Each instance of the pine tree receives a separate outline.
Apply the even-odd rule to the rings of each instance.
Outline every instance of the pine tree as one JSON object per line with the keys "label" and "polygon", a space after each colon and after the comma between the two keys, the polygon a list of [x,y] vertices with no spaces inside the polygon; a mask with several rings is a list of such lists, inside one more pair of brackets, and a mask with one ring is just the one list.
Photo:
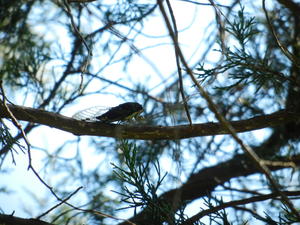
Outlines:
{"label": "pine tree", "polygon": [[[262,1],[221,3],[211,0],[207,3],[186,0],[178,1],[143,1],[133,0],[108,2],[92,0],[24,1],[1,1],[0,9],[0,147],[1,171],[0,194],[6,197],[15,191],[14,196],[31,198],[25,204],[27,219],[16,206],[15,212],[6,211],[10,202],[0,201],[0,224],[136,224],[140,225],[179,224],[294,224],[300,221],[298,168],[300,163],[299,147],[300,131],[300,4],[295,0]],[[139,103],[144,111],[129,121],[101,120],[81,120],[72,118],[69,112],[89,102],[96,106],[109,104],[112,98],[121,103],[128,102]],[[26,184],[7,182],[11,171],[19,171],[25,163],[28,168]],[[182,15],[186,7],[194,10],[194,15]],[[97,109],[96,119],[105,114],[96,107],[88,110]],[[32,184],[37,181],[41,186],[38,192]],[[188,26],[182,27],[189,18],[193,18]],[[123,107],[115,107],[113,112],[119,116],[117,110]],[[186,33],[191,41],[184,43]],[[126,109],[128,113],[136,110]],[[207,27],[201,27],[206,21]],[[188,31],[195,29],[192,35]]]}

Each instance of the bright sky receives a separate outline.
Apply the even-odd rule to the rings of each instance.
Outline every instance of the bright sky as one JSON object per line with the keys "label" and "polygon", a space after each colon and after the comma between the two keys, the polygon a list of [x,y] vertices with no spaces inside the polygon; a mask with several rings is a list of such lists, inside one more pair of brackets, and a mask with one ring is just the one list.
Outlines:
{"label": "bright sky", "polygon": [[[152,66],[140,56],[136,56],[128,69],[128,73],[136,82],[147,83],[152,90],[151,94],[155,94],[160,92],[161,88],[160,84],[162,80],[170,76],[176,67],[174,55],[174,50],[170,44],[170,40],[161,16],[156,17],[152,17],[146,21],[143,31],[144,36],[140,36],[135,44],[137,48],[141,49],[161,43],[166,43],[158,47],[150,48],[142,52],[143,56],[147,58],[160,71],[160,75],[156,73]],[[36,216],[42,211],[34,208],[34,201],[31,200],[32,196],[26,193],[26,189],[38,197],[45,196],[44,193],[50,193],[37,179],[31,171],[27,171],[28,161],[27,155],[21,153],[15,156],[17,166],[11,164],[10,156],[8,156],[2,168],[11,168],[12,172],[1,177],[0,184],[9,184],[9,188],[13,187],[16,192],[9,195],[4,195],[0,193],[0,204],[7,215],[16,210],[15,216],[27,217],[29,215],[23,211],[22,205],[32,207],[32,216]],[[205,48],[201,42],[210,32],[212,28],[204,29],[214,18],[214,13],[210,6],[196,8],[193,4],[189,4],[182,1],[172,1],[174,13],[176,17],[179,30],[182,31],[179,36],[179,40],[186,57],[189,61],[191,65],[194,65],[202,52]],[[43,126],[33,131],[28,137],[32,145],[44,148],[51,152],[66,141],[76,138],[74,135],[51,128]],[[47,36],[50,40],[58,39],[68,52],[69,41],[65,31],[57,25],[55,20],[52,25],[47,28],[42,24],[34,28],[39,32],[46,32]],[[71,116],[77,111],[95,105],[95,97],[91,96],[67,108],[63,112],[64,115]],[[125,81],[122,80],[123,72],[121,67],[114,64],[103,71],[101,75],[110,79],[113,75],[117,80],[121,78],[121,83],[126,85]],[[86,161],[91,161],[94,163],[87,163],[86,169],[94,168],[95,158],[101,161],[102,157],[98,155],[96,158],[94,152],[85,145],[85,153]],[[32,153],[35,168],[42,168],[44,153],[34,150]],[[112,95],[108,100],[105,95],[105,101],[101,99],[101,96],[97,96],[100,100],[98,105],[117,105],[123,101]],[[97,62],[99,58],[96,51],[92,61],[95,71],[97,71]],[[75,153],[75,149],[70,148],[63,156],[70,157]],[[55,201],[46,199],[47,205],[45,209],[53,205]],[[96,81],[95,85],[90,87],[92,91],[98,88]],[[20,104],[23,101],[22,96],[16,96]],[[212,53],[209,57],[213,60],[217,56]],[[50,65],[61,65],[61,62],[54,62]],[[92,28],[99,27],[99,24],[92,24]],[[150,39],[146,36],[158,37],[154,39]],[[113,91],[120,91],[120,89],[115,89]],[[171,80],[176,79],[176,75]]]}
{"label": "bright sky", "polygon": [[[140,36],[135,44],[137,48],[142,48],[148,47],[142,53],[144,57],[136,56],[130,66],[128,72],[134,80],[143,83],[147,80],[149,87],[155,87],[153,93],[160,92],[159,84],[161,83],[162,79],[142,57],[148,58],[151,63],[157,67],[164,79],[174,72],[175,65],[174,50],[170,44],[170,40],[163,21],[161,17],[157,16],[147,20],[143,30],[144,37]],[[11,168],[11,173],[1,176],[0,185],[9,184],[8,188],[12,188],[16,192],[9,195],[0,195],[0,203],[5,213],[9,214],[16,210],[15,216],[28,216],[28,212],[24,213],[21,205],[32,207],[32,216],[36,216],[40,209],[34,209],[34,201],[31,200],[32,196],[26,192],[30,192],[38,197],[45,196],[43,193],[50,193],[27,168],[28,164],[28,159],[27,155],[21,153],[15,154],[16,166],[12,165],[8,156],[3,168]],[[212,16],[210,7],[203,7],[201,12],[197,11],[193,4],[189,4],[179,1],[172,1],[174,13],[177,19],[178,30],[185,30],[180,34],[179,39],[187,58],[193,63],[198,59],[194,52],[199,51],[200,43],[204,36],[202,28],[208,25],[208,21]],[[62,144],[67,140],[74,139],[74,135],[51,128],[43,126],[30,133],[29,138],[32,145],[44,148],[51,152]],[[65,49],[65,51],[69,51],[69,40],[65,31],[62,27],[57,25],[56,20],[46,28],[43,23],[35,27],[36,32],[41,32],[46,34],[46,38],[50,40],[58,40]],[[71,116],[78,110],[95,105],[94,96],[90,96],[83,101],[77,103],[63,111],[64,115]],[[121,67],[114,64],[103,71],[102,75],[110,79],[112,75],[122,78],[124,72]],[[35,168],[42,168],[44,153],[34,150],[32,155]],[[119,104],[121,100],[112,95],[108,102],[107,96],[105,96],[105,101],[100,101],[98,105],[115,105]],[[85,155],[87,160],[94,162],[85,164],[93,168],[95,163],[95,156],[92,152],[88,155],[86,150]],[[99,59],[96,52],[92,62],[96,71],[96,66]],[[61,65],[60,62],[53,61],[48,65],[49,67]],[[64,157],[71,157],[70,155],[74,154],[74,149],[69,149],[68,154]],[[36,10],[37,16],[46,16],[42,11]],[[15,96],[21,105],[23,101],[22,96]],[[160,43],[165,43],[158,47],[148,48],[150,46],[154,46]],[[91,30],[100,26],[97,24],[93,24]],[[97,90],[97,83],[90,88]],[[55,13],[51,7],[49,5],[50,12]],[[32,16],[33,23],[37,17]],[[49,201],[48,207],[54,203]],[[147,36],[156,37],[156,38],[147,38]],[[117,89],[113,91],[121,91],[123,90]],[[126,85],[126,83],[121,81],[121,83]],[[98,159],[101,160],[98,154]]]}

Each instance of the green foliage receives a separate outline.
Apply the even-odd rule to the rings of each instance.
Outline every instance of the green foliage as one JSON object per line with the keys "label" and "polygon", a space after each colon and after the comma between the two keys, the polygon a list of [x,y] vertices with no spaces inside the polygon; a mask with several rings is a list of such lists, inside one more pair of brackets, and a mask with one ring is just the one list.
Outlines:
{"label": "green foliage", "polygon": [[106,12],[106,20],[109,21],[113,21],[116,23],[126,24],[130,24],[132,22],[138,22],[136,21],[142,22],[142,21],[145,16],[145,15],[149,14],[156,8],[156,4],[144,4],[137,0],[131,0],[127,1],[119,0],[113,6],[111,9]]}
{"label": "green foliage", "polygon": [[[141,129],[149,125],[160,127],[187,124],[186,116],[179,90],[177,76],[159,71],[160,66],[170,65],[177,60],[164,56],[164,48],[148,59],[148,48],[165,45],[165,30],[159,35],[152,36],[143,26],[153,11],[157,13],[155,1],[132,0],[100,1],[67,4],[68,1],[0,0],[0,34],[0,77],[5,83],[6,96],[10,99],[9,94],[18,87],[24,87],[30,97],[20,97],[15,103],[56,112],[69,113],[72,101],[76,100],[79,105],[82,96],[93,95],[92,104],[100,105],[107,95],[113,95],[121,101],[134,100],[144,105],[146,120],[137,122]],[[254,175],[234,177],[230,166],[240,159],[241,149],[226,135],[193,138],[173,141],[165,140],[130,141],[110,139],[106,137],[95,137],[92,144],[84,136],[73,140],[59,134],[57,139],[46,131],[30,137],[33,144],[31,152],[42,151],[46,158],[40,163],[33,161],[34,166],[40,164],[39,174],[57,195],[65,199],[75,187],[84,187],[69,200],[77,207],[94,210],[118,217],[126,210],[142,214],[144,223],[163,224],[184,224],[190,211],[185,206],[192,206],[199,214],[201,207],[190,204],[200,197],[209,210],[224,204],[220,195],[232,200],[256,194],[261,191],[271,190],[264,179]],[[289,86],[294,74],[290,72],[291,64],[284,58],[273,37],[265,27],[264,22],[246,14],[243,7],[235,14],[236,4],[229,7],[220,6],[220,20],[226,23],[216,25],[226,32],[218,54],[223,56],[219,62],[215,59],[213,68],[208,68],[205,62],[198,66],[199,80],[208,80],[215,82],[205,86],[221,113],[229,119],[240,120],[283,107],[290,91],[300,91]],[[253,215],[254,224],[258,221],[268,224],[288,224],[295,221],[294,215],[281,209],[280,200],[278,204],[271,207],[266,203],[248,204],[244,208],[227,209],[210,212],[202,219],[210,224],[246,224],[244,216]],[[269,128],[271,139],[267,134],[259,138],[250,132],[239,134],[244,142],[252,147],[263,159],[266,154],[274,156],[269,160],[288,161],[288,156],[297,154],[299,147],[296,141],[292,148],[281,151],[292,141],[288,134],[291,129],[299,139],[297,123],[289,130],[282,121],[281,129]],[[90,214],[61,205],[44,218],[59,224],[104,224],[108,219],[100,214]],[[215,119],[198,91],[190,87],[183,76],[184,91],[188,100],[187,104],[194,123],[211,122]],[[275,30],[289,50],[294,48],[289,35],[298,33],[292,26],[292,20],[286,19],[287,11],[279,13],[270,10],[270,16],[280,22],[274,23]],[[18,145],[23,150],[4,123],[0,123],[1,155],[2,159]],[[288,180],[290,174],[285,171],[277,180],[284,190],[296,185]],[[191,179],[207,172],[207,176],[218,178],[223,173],[226,178],[215,184],[208,181]],[[33,209],[42,211],[46,204],[51,208],[51,197],[46,196],[47,201],[37,192],[37,204],[43,207]],[[180,38],[187,29],[183,29],[176,8],[173,22],[177,21]],[[130,67],[129,61],[136,58],[143,59],[151,68],[138,63]],[[153,73],[156,69],[162,82],[151,85]],[[161,161],[170,163],[169,175],[163,172]],[[145,74],[150,78],[136,88],[136,82],[142,81]],[[136,79],[133,74],[139,66],[144,66]],[[262,216],[256,210],[258,206],[265,209],[266,215]],[[227,168],[214,175],[214,168],[219,167]],[[44,39],[43,34],[54,37],[53,42]],[[204,38],[200,46],[212,46]],[[121,201],[110,193],[112,189],[120,196]],[[129,214],[121,218],[137,219]],[[122,72],[116,70],[120,65],[124,65]],[[177,191],[176,196],[171,200],[172,191]],[[180,1],[184,4],[193,4],[192,1]],[[36,25],[43,28],[37,34]],[[24,126],[26,133],[30,132],[29,126]],[[114,168],[113,172],[109,165],[112,160]],[[300,101],[295,96],[295,106]],[[201,219],[194,224],[204,224]],[[123,211],[118,215],[117,207]],[[194,187],[185,189],[186,184]],[[44,15],[51,7],[51,13]],[[170,8],[167,15],[173,15]],[[68,139],[63,143],[59,142],[64,138]],[[249,164],[245,161],[243,169]],[[4,186],[0,191],[7,191]],[[210,47],[205,50],[210,53]]]}
{"label": "green foliage", "polygon": [[[13,137],[10,132],[10,130],[2,120],[0,120],[0,141],[1,139],[0,146],[1,150],[4,146],[6,150],[6,152],[11,151],[15,151],[15,147],[14,145],[18,146],[19,149],[24,150],[24,147],[15,139]],[[4,156],[6,155],[1,155]]]}
{"label": "green foliage", "polygon": [[10,146],[11,147],[13,146],[14,142],[14,140],[9,131],[9,129],[2,121],[1,119],[0,126],[0,135],[1,143],[2,147],[6,145]]}
{"label": "green foliage", "polygon": [[50,59],[48,45],[43,42],[42,38],[33,32],[30,25],[23,19],[28,17],[31,11],[32,5],[32,1],[26,4],[22,4],[18,1],[10,1],[12,2],[6,3],[7,7],[0,16],[4,17],[0,26],[0,59],[1,57],[0,79],[5,80],[8,84],[22,87],[27,86],[28,89],[28,84],[34,84],[35,87],[41,85],[42,83],[40,71],[42,66]]}
{"label": "green foliage", "polygon": [[[223,225],[231,225],[233,224],[228,221],[230,221],[227,214],[225,209],[223,209],[209,214],[210,221],[212,221],[216,224]],[[202,199],[204,200],[204,204],[210,209],[223,204],[223,200],[213,196],[209,195],[207,196],[209,197]],[[201,225],[204,225],[205,224],[200,222]]]}
{"label": "green foliage", "polygon": [[256,91],[259,91],[262,87],[269,90],[274,89],[277,93],[281,93],[284,87],[285,82],[288,80],[284,72],[287,67],[277,67],[281,65],[275,62],[270,52],[266,51],[264,55],[261,56],[254,51],[255,48],[261,48],[255,43],[255,39],[262,33],[257,28],[257,24],[254,17],[249,18],[246,16],[243,8],[242,8],[232,22],[228,21],[228,25],[225,30],[231,35],[228,40],[234,43],[237,41],[239,45],[232,47],[228,47],[218,50],[224,57],[224,63],[211,69],[206,69],[204,64],[200,64],[198,68],[199,78],[204,79],[228,72],[228,77],[232,84],[225,86],[218,86],[217,88],[228,91],[240,85],[255,85]]}
{"label": "green foliage", "polygon": [[[124,160],[125,168],[113,164],[115,169],[114,171],[118,179],[125,183],[122,193],[116,192],[122,196],[122,201],[129,205],[123,208],[134,208],[135,213],[137,209],[146,209],[154,219],[155,217],[157,221],[168,220],[170,219],[168,215],[171,215],[170,206],[167,205],[160,200],[159,200],[157,192],[162,184],[166,174],[162,175],[160,167],[158,160],[155,164],[152,160],[141,164],[137,155],[137,151],[142,151],[142,149],[137,149],[134,144],[122,139],[119,147],[122,152],[124,156]],[[155,172],[156,178],[154,182],[152,176],[149,171],[149,167],[153,167]]]}
{"label": "green foliage", "polygon": [[255,17],[245,18],[244,7],[243,8],[242,6],[240,11],[238,11],[238,15],[234,18],[233,22],[228,21],[228,26],[226,27],[226,31],[232,35],[239,43],[241,48],[245,51],[246,43],[257,34],[259,33],[259,31],[256,26],[257,24],[255,20]]}
{"label": "green foliage", "polygon": [[293,213],[292,213],[285,207],[283,207],[282,210],[283,211],[279,213],[278,220],[276,220],[272,217],[265,213],[265,217],[264,219],[260,218],[259,219],[263,221],[267,224],[274,225],[284,225],[297,224],[298,220]]}
{"label": "green foliage", "polygon": [[1,78],[13,85],[21,86],[22,87],[31,83],[41,84],[42,82],[39,72],[44,63],[48,61],[49,57],[47,53],[48,49],[46,45],[38,41],[36,36],[31,33],[28,27],[24,27],[18,39],[3,39],[1,43],[0,42],[0,47],[2,50],[1,56],[2,60],[1,73]]}

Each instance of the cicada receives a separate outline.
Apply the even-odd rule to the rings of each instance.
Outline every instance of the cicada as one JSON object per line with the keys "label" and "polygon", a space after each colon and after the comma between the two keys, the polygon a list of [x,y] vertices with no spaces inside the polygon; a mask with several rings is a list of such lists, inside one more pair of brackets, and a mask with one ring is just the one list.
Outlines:
{"label": "cicada", "polygon": [[137,119],[142,111],[143,111],[143,107],[138,103],[134,102],[127,102],[117,106],[109,108],[105,111],[104,108],[100,106],[96,106],[86,109],[82,110],[71,116],[75,119],[83,121],[92,122],[98,122],[109,123],[118,121],[119,122],[124,121],[128,121],[134,118]]}

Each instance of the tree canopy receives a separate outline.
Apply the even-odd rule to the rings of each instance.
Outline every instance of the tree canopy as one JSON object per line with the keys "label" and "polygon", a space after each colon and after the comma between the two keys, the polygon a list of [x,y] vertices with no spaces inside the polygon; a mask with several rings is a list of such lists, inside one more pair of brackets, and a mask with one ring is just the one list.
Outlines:
{"label": "tree canopy", "polygon": [[[34,225],[45,224],[124,224],[150,225],[169,224],[295,224],[300,222],[299,180],[300,100],[300,2],[295,0],[259,1],[223,1],[159,0],[155,1],[129,0],[123,1],[79,0],[2,1],[0,7],[0,160],[1,171],[0,194],[6,198],[26,199],[23,204],[0,200],[0,224]],[[123,109],[120,104],[128,102],[143,106],[143,112],[130,120],[123,121],[107,120],[82,120],[71,117],[74,113],[89,107],[97,107],[97,118],[104,118],[104,112],[114,113],[121,118],[122,110],[135,113],[137,109]],[[102,106],[118,107],[112,109],[100,110]]]}

